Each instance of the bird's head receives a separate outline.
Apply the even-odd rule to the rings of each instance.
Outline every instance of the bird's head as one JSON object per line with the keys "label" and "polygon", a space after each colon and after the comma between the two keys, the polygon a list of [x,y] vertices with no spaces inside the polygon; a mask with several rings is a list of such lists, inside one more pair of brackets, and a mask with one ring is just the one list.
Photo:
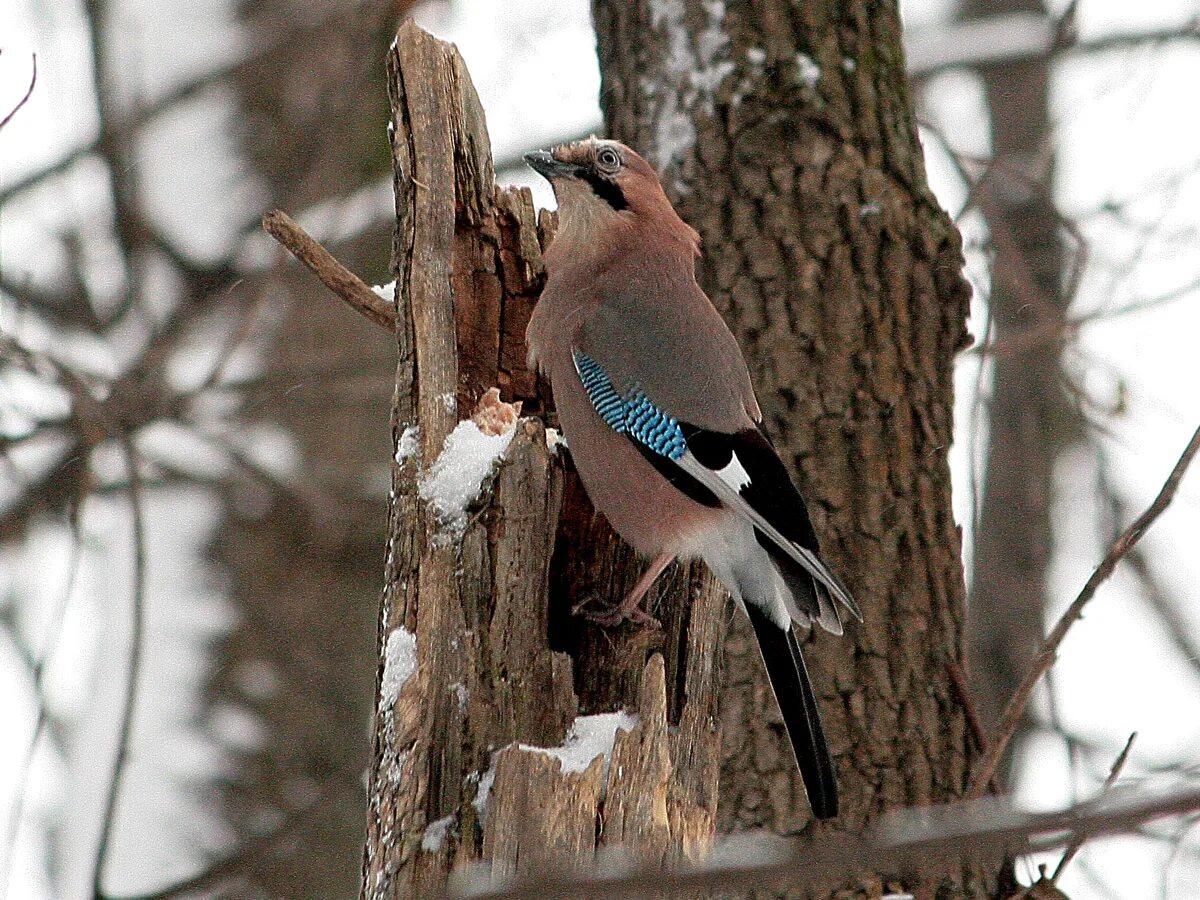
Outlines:
{"label": "bird's head", "polygon": [[615,233],[636,231],[646,238],[680,241],[693,253],[698,252],[698,234],[679,218],[665,194],[655,171],[645,159],[621,142],[593,138],[557,146],[549,151],[538,151],[525,154],[526,163],[552,183],[559,207],[559,229],[555,239],[574,243],[601,241]]}

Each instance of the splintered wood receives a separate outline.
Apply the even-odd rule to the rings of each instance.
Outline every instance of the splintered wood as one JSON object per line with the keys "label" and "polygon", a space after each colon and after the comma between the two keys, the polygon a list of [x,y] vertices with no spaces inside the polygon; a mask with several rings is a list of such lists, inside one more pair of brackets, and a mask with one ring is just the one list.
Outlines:
{"label": "splintered wood", "polygon": [[[570,606],[589,595],[616,600],[638,576],[638,564],[591,508],[564,453],[549,446],[542,416],[553,413],[542,382],[527,368],[524,330],[545,278],[540,255],[552,222],[539,222],[528,191],[496,188],[482,110],[460,56],[410,23],[402,27],[389,57],[397,228],[394,246],[399,352],[393,425],[395,445],[386,578],[380,620],[380,697],[375,724],[362,895],[366,898],[432,897],[444,893],[450,869],[481,866],[491,882],[544,865],[588,866],[599,848],[618,847],[655,862],[702,856],[712,839],[720,751],[715,722],[716,638],[723,625],[724,596],[700,569],[673,567],[653,594],[664,630],[601,630],[569,616]],[[467,511],[466,530],[450,539],[420,495],[422,482],[461,417],[470,412],[482,435],[511,435],[500,461]],[[627,712],[605,746],[576,742],[571,766],[562,765],[573,730],[601,717],[577,718],[585,713]],[[402,683],[388,666],[389,637],[415,635],[417,667]]]}

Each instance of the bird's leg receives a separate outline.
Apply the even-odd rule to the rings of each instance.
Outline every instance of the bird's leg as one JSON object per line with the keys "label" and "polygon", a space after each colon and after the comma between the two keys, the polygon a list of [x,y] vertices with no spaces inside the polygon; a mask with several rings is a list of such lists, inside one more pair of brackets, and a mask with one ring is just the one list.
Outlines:
{"label": "bird's leg", "polygon": [[664,552],[654,559],[622,602],[602,610],[592,611],[585,609],[590,600],[581,601],[571,611],[576,615],[582,615],[591,621],[606,627],[613,627],[627,620],[637,624],[656,628],[661,626],[658,620],[640,608],[640,603],[656,580],[675,558],[674,553]]}

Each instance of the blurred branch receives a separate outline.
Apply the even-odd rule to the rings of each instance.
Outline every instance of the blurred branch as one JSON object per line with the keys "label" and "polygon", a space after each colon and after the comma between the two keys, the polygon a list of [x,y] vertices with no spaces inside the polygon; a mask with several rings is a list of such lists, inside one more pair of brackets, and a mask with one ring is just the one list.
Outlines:
{"label": "blurred branch", "polygon": [[1154,501],[1116,540],[1075,599],[1063,613],[1034,658],[1033,663],[1003,713],[995,741],[975,768],[967,795],[970,799],[981,797],[1002,755],[1018,726],[1034,687],[1057,658],[1057,651],[1063,640],[1097,590],[1112,574],[1120,560],[1134,547],[1145,533],[1172,502],[1184,475],[1200,448],[1200,428],[1197,428]]}
{"label": "blurred branch", "polygon": [[1157,296],[1133,301],[1122,306],[1100,309],[1067,318],[1059,322],[1050,322],[1035,326],[1001,341],[982,341],[965,351],[963,355],[981,355],[998,356],[1022,352],[1043,342],[1065,340],[1075,335],[1084,326],[1097,322],[1106,321],[1171,305],[1185,299],[1192,299],[1200,290],[1200,277],[1186,284]]}
{"label": "blurred branch", "polygon": [[[1163,797],[1134,796],[1121,803],[1108,794],[1056,813],[1024,814],[996,802],[924,809],[924,822],[900,814],[862,838],[843,833],[822,833],[808,845],[762,837],[738,846],[733,864],[725,864],[720,855],[709,866],[625,869],[619,874],[538,871],[522,874],[499,887],[476,887],[471,868],[463,871],[457,896],[481,900],[561,900],[686,895],[715,891],[724,896],[756,889],[804,889],[837,884],[864,869],[879,871],[928,870],[942,862],[989,861],[1005,850],[1023,853],[1047,851],[1080,840],[1128,832],[1144,822],[1167,816],[1186,814],[1200,807],[1200,788],[1194,787]],[[486,864],[479,864],[476,874],[486,872]]]}
{"label": "blurred branch", "polygon": [[[1165,627],[1169,639],[1182,658],[1196,673],[1200,675],[1200,646],[1191,624],[1182,613],[1177,602],[1158,578],[1142,548],[1138,547],[1130,551],[1127,560],[1131,572],[1142,588],[1140,595]],[[1126,504],[1111,482],[1107,455],[1101,442],[1094,441],[1101,495],[1107,502],[1113,524],[1126,519],[1130,516]]]}
{"label": "blurred branch", "polygon": [[[1113,763],[1102,789],[1102,794],[1111,789],[1119,777],[1127,761],[1134,743],[1137,737],[1137,732],[1132,732],[1121,752]],[[1077,837],[1069,845],[1050,878],[1051,882],[1056,883],[1062,873],[1076,855],[1083,845],[1084,841]]]}
{"label": "blurred branch", "polygon": [[[989,742],[981,721],[966,675],[958,662],[952,660],[947,663],[947,669],[953,686],[963,709],[976,744],[977,751],[982,755],[987,753],[989,748]],[[995,794],[999,794],[999,787],[994,778],[989,780],[989,790]]]}
{"label": "blurred branch", "polygon": [[[231,360],[239,347],[248,341],[263,309],[270,297],[265,283],[260,286],[255,299],[241,317],[226,339],[213,366],[201,384],[191,394],[197,395],[218,386],[222,381]],[[241,283],[240,279],[229,286],[230,293]]]}
{"label": "blurred branch", "polygon": [[263,215],[262,227],[321,280],[332,291],[368,320],[391,332],[396,327],[396,310],[394,305],[384,300],[352,272],[339,262],[285,213],[278,209]]}
{"label": "blurred branch", "polygon": [[32,352],[7,336],[0,335],[0,343],[12,358],[20,360],[33,371],[50,370],[70,393],[72,400],[72,414],[82,435],[97,430],[115,440],[121,449],[129,480],[128,489],[131,510],[134,563],[132,599],[131,603],[132,623],[127,682],[122,706],[116,751],[104,803],[104,809],[92,875],[92,894],[95,899],[103,896],[101,885],[104,865],[115,824],[116,809],[131,744],[132,729],[140,679],[145,625],[145,599],[147,575],[147,549],[142,484],[137,451],[129,432],[109,407],[114,401],[115,390],[103,401],[97,399],[82,378],[71,369],[48,354]]}
{"label": "blurred branch", "polygon": [[16,114],[29,100],[33,92],[37,79],[37,53],[31,54],[32,62],[32,73],[29,85],[24,95],[18,102],[14,108],[0,121],[0,130],[7,126],[12,119]]}
{"label": "blurred branch", "polygon": [[265,40],[243,58],[176,87],[125,115],[101,121],[100,132],[93,141],[70,150],[54,162],[4,187],[0,192],[0,205],[4,204],[8,199],[66,170],[79,161],[96,152],[113,135],[132,134],[147,125],[159,116],[227,79],[238,75],[286,46],[290,41],[308,38],[335,23],[338,18],[348,14],[344,7],[337,7],[316,17],[315,21],[278,33],[271,39]]}
{"label": "blurred branch", "polygon": [[298,830],[306,821],[328,798],[323,793],[300,809],[291,813],[277,829],[242,846],[236,853],[193,876],[163,888],[146,893],[113,898],[97,893],[95,900],[170,900],[177,897],[190,896],[217,887],[223,882],[239,874],[261,860]]}
{"label": "blurred branch", "polygon": [[38,748],[49,718],[44,689],[46,668],[57,647],[70,598],[74,590],[80,566],[82,542],[78,527],[78,517],[73,516],[71,521],[72,543],[67,582],[51,615],[41,649],[31,660],[30,676],[36,709],[34,728],[27,744],[25,753],[17,770],[11,787],[13,798],[6,834],[0,857],[0,898],[7,898],[12,864],[17,849],[29,778]]}
{"label": "blurred branch", "polygon": [[103,897],[102,882],[104,868],[115,823],[120,792],[131,747],[132,730],[141,670],[145,624],[145,600],[147,569],[147,555],[142,486],[137,452],[129,433],[114,427],[114,436],[120,444],[128,474],[134,548],[134,579],[132,599],[132,624],[127,681],[121,712],[117,746],[104,804],[104,809],[92,876],[92,897],[98,900]]}
{"label": "blurred branch", "polygon": [[112,217],[115,235],[124,266],[128,287],[124,294],[125,304],[135,304],[141,296],[138,287],[141,280],[135,251],[145,243],[146,231],[143,224],[138,186],[137,163],[133,149],[133,134],[125,131],[105,129],[102,124],[115,119],[117,106],[112,89],[114,81],[110,71],[114,55],[112,51],[112,29],[107,21],[109,10],[108,0],[86,0],[83,7],[91,54],[93,91],[101,133],[94,148],[103,160],[108,171],[113,209]]}
{"label": "blurred branch", "polygon": [[1074,39],[1060,27],[1060,20],[1042,13],[1019,12],[992,16],[976,20],[911,30],[906,35],[906,55],[909,74],[915,77],[926,77],[949,69],[1001,67],[1062,54],[1089,54],[1131,47],[1135,48],[1183,40],[1190,41],[1200,36],[1197,20],[1165,28],[1134,33],[1114,34],[1080,40]]}

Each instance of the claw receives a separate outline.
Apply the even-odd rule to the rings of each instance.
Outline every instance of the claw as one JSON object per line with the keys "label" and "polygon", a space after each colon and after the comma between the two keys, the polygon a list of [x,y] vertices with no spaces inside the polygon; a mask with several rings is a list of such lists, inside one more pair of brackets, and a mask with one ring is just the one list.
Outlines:
{"label": "claw", "polygon": [[[662,629],[661,621],[638,607],[627,609],[624,604],[613,604],[603,605],[594,598],[590,597],[572,606],[572,614],[581,617],[594,624],[607,628],[615,628],[627,621],[634,625],[651,629]],[[599,608],[589,609],[595,603]]]}

